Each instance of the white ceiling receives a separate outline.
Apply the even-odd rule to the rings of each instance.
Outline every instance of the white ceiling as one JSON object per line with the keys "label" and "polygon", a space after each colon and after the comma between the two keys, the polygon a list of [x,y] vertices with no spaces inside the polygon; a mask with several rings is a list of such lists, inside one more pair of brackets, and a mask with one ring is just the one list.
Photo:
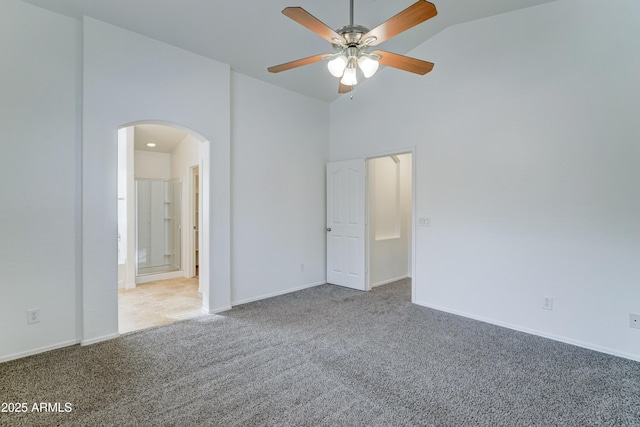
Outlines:
{"label": "white ceiling", "polygon": [[[187,136],[186,132],[169,126],[153,124],[134,125],[134,149],[137,150],[166,153],[171,153],[176,146]],[[157,145],[152,148],[147,146],[146,143],[154,143]]]}
{"label": "white ceiling", "polygon": [[[224,1],[210,0],[22,0],[32,4],[74,17],[88,16],[153,38],[230,65],[234,71],[304,94],[327,101],[337,98],[337,80],[328,73],[324,62],[314,64],[276,74],[267,73],[267,67],[313,55],[332,51],[331,46],[321,38],[282,14],[281,10],[288,6],[300,6],[330,27],[336,29],[349,23],[349,0],[270,0]],[[438,8],[438,15],[380,45],[380,49],[404,54],[448,26],[514,10],[549,2],[554,0],[431,0]],[[355,24],[373,28],[412,4],[416,0],[355,0]],[[400,73],[404,71],[391,70]]]}

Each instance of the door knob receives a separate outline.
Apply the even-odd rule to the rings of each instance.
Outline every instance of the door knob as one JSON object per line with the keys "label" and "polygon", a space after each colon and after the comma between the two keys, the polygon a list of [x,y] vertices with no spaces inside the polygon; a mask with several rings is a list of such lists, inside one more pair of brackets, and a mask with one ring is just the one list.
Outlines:
{"label": "door knob", "polygon": [[333,230],[329,227],[325,230],[327,230],[327,232],[331,232]]}

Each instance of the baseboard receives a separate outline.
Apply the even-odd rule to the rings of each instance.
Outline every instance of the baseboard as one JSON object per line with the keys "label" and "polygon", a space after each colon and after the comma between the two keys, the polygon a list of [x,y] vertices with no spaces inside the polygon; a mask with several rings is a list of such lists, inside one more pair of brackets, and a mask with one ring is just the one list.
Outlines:
{"label": "baseboard", "polygon": [[26,351],[12,354],[4,356],[0,356],[0,363],[22,358],[42,353],[49,351],[74,345],[79,344],[81,340],[71,340],[63,342]]}
{"label": "baseboard", "polygon": [[326,284],[326,281],[322,281],[320,282],[316,282],[298,287],[286,290],[264,295],[258,297],[237,301],[232,301],[232,306],[236,306],[265,299],[287,294],[290,293],[295,292],[317,286],[321,285]]}
{"label": "baseboard", "polygon": [[179,278],[185,277],[185,273],[181,270],[169,272],[164,273],[150,274],[136,277],[135,282],[137,284],[141,284],[159,280],[163,280]]}
{"label": "baseboard", "polygon": [[120,335],[119,333],[115,333],[113,334],[107,335],[100,337],[94,338],[87,340],[81,340],[80,343],[83,347],[84,346],[90,345],[109,340],[119,337]]}
{"label": "baseboard", "polygon": [[527,328],[512,324],[503,322],[488,318],[454,310],[439,306],[425,303],[417,300],[415,304],[429,308],[487,323],[525,333],[538,336],[560,342],[595,351],[606,354],[640,362],[640,356],[628,353],[586,342],[548,333],[533,329]]}
{"label": "baseboard", "polygon": [[216,314],[227,311],[232,309],[232,306],[227,306],[225,307],[217,308],[210,310],[206,311],[204,309],[202,313],[211,315]]}
{"label": "baseboard", "polygon": [[373,284],[370,285],[371,289],[372,288],[385,285],[391,283],[409,278],[411,276],[405,275],[399,277],[387,280]]}

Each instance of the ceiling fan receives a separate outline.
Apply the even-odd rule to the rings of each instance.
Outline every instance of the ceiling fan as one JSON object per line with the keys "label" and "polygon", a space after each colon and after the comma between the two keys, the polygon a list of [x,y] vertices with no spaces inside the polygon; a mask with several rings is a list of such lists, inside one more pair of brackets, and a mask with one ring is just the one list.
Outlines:
{"label": "ceiling fan", "polygon": [[328,60],[328,69],[333,76],[340,78],[339,93],[348,93],[358,82],[356,69],[360,69],[365,78],[369,78],[377,71],[379,64],[423,75],[431,71],[434,65],[433,63],[389,52],[378,50],[369,51],[369,49],[437,15],[436,5],[424,0],[420,0],[371,30],[359,25],[354,25],[353,13],[354,9],[354,0],[350,0],[350,24],[340,28],[335,31],[300,7],[288,7],[283,9],[282,13],[318,35],[332,44],[335,53],[320,54],[274,66],[268,68],[269,72],[275,73],[322,61]]}

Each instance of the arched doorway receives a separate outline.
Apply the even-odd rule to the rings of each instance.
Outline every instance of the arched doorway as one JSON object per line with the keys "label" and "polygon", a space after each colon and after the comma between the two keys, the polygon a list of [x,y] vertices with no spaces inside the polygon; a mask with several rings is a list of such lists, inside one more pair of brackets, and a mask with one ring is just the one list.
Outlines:
{"label": "arched doorway", "polygon": [[200,269],[208,272],[209,266],[206,256],[200,266],[198,242],[202,240],[201,233],[206,232],[199,219],[208,215],[208,205],[199,210],[202,203],[200,189],[203,185],[199,178],[209,176],[201,154],[203,142],[197,135],[183,127],[170,123],[138,122],[121,127],[118,131],[118,329],[122,333],[196,316],[202,313],[203,301],[199,280]]}

